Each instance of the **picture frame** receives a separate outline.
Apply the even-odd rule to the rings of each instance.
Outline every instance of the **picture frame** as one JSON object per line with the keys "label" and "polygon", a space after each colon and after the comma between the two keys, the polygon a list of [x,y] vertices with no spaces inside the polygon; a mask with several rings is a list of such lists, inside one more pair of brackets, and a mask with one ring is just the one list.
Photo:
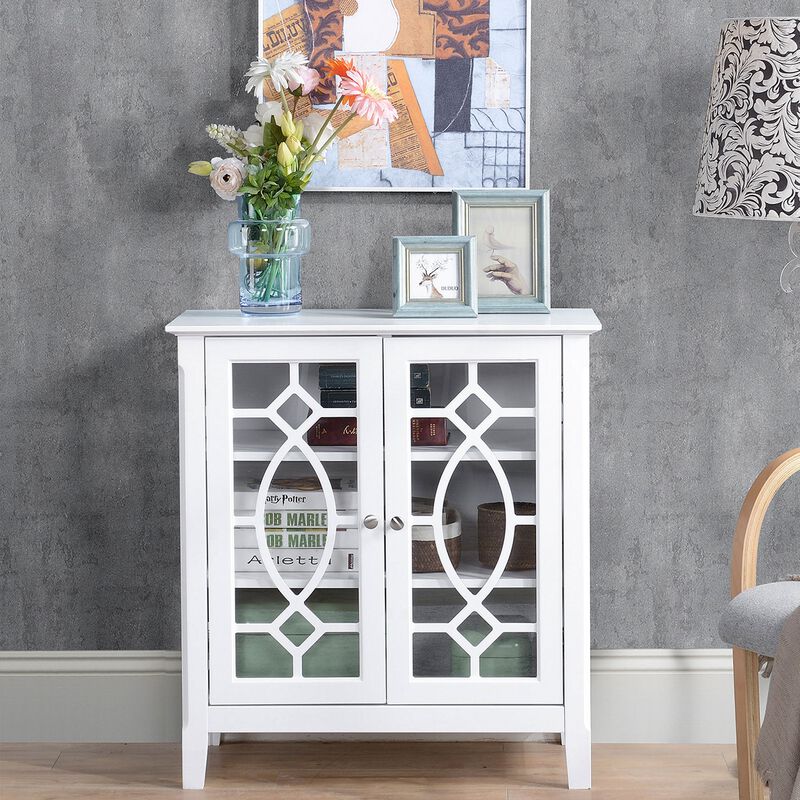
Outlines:
{"label": "picture frame", "polygon": [[[461,0],[431,0],[417,10],[411,2],[399,10],[382,2],[308,3],[297,0],[258,0],[258,55],[269,59],[289,50],[309,56],[309,66],[322,71],[328,58],[340,56],[354,60],[357,66],[372,74],[381,89],[387,90],[401,117],[389,126],[348,133],[344,147],[339,139],[329,150],[325,163],[318,163],[306,191],[387,192],[449,192],[456,187],[526,187],[530,185],[531,65],[532,0]],[[335,99],[314,91],[310,100],[315,111],[325,112]]]}
{"label": "picture frame", "polygon": [[519,189],[498,190],[494,189],[466,190],[460,189],[453,192],[453,233],[459,236],[474,236],[476,240],[476,277],[479,313],[550,313],[550,293],[549,190]]}
{"label": "picture frame", "polygon": [[477,286],[475,278],[476,244],[474,236],[393,236],[393,294],[394,316],[419,318],[430,317],[476,317],[478,312]]}

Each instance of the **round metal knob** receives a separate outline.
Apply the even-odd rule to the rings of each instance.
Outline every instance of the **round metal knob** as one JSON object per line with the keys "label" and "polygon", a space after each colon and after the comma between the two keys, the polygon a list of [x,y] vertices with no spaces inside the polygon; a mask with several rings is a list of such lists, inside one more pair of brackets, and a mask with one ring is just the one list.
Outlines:
{"label": "round metal knob", "polygon": [[398,531],[404,529],[404,523],[402,519],[398,516],[394,516],[390,521],[390,527],[394,530]]}
{"label": "round metal knob", "polygon": [[373,515],[369,515],[364,518],[363,523],[365,527],[369,529],[373,529],[377,527],[379,523],[379,521],[377,517]]}

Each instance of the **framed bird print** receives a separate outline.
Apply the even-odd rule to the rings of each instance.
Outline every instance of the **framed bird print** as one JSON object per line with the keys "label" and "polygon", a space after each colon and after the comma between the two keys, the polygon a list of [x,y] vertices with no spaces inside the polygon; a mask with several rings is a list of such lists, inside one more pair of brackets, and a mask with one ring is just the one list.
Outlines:
{"label": "framed bird print", "polygon": [[[259,55],[271,59],[289,50],[307,57],[309,67],[324,76],[330,58],[344,59],[369,76],[376,89],[387,94],[398,114],[397,119],[374,127],[359,122],[348,125],[328,150],[325,162],[316,164],[309,190],[449,191],[454,187],[524,188],[528,183],[530,69],[530,0],[259,0]],[[339,100],[338,85],[325,80],[296,106],[296,117],[327,111]],[[268,84],[265,80],[264,99],[273,99]],[[346,116],[345,109],[339,109],[339,120]]]}
{"label": "framed bird print", "polygon": [[460,236],[474,236],[476,241],[478,308],[479,313],[550,313],[549,212],[549,190],[498,190],[486,189],[481,190],[457,190],[453,192],[453,233]]}
{"label": "framed bird print", "polygon": [[475,317],[477,313],[477,298],[475,276],[475,238],[468,236],[408,236],[393,238],[394,264],[394,282],[393,287],[394,317]]}

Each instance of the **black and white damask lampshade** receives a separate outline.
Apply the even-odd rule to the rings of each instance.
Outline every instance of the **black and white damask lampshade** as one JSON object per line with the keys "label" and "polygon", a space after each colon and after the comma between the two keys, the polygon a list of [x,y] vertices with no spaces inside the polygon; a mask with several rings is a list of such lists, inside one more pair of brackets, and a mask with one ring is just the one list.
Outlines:
{"label": "black and white damask lampshade", "polygon": [[800,18],[754,18],[728,20],[723,24],[713,75],[701,154],[694,210],[695,215],[791,221],[800,221]]}

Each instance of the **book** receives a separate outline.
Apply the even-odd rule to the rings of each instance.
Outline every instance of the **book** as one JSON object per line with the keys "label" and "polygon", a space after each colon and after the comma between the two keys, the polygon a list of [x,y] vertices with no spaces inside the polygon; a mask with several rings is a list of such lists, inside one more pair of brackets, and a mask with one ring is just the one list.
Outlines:
{"label": "book", "polygon": [[353,417],[331,417],[329,418],[320,418],[307,433],[307,443],[312,446],[354,446],[357,442],[357,419]]}
{"label": "book", "polygon": [[[316,571],[323,553],[323,549],[304,549],[283,548],[270,550],[270,556],[278,569],[282,573],[291,572],[310,573]],[[259,550],[250,548],[237,548],[234,552],[234,566],[236,572],[260,572],[265,571]],[[332,550],[331,558],[327,570],[335,572],[349,572],[358,570],[358,554],[347,550]]]}
{"label": "book", "polygon": [[411,388],[410,393],[410,403],[412,408],[427,408],[431,407],[431,394],[429,388]]}
{"label": "book", "polygon": [[[302,530],[292,531],[266,531],[266,543],[269,548],[312,549],[323,549],[327,540],[327,532]],[[359,548],[360,532],[354,529],[341,529],[336,532],[334,542],[334,549],[345,549],[356,552]],[[234,533],[234,548],[258,548],[256,532],[253,528],[235,528]]]}
{"label": "book", "polygon": [[[274,479],[270,485],[270,489],[265,502],[265,511],[295,509],[326,510],[326,500],[317,476],[302,476],[304,477]],[[237,512],[254,512],[257,497],[262,478],[254,477],[236,477],[234,481],[234,507]],[[337,510],[357,509],[359,501],[356,478],[335,477],[330,479]],[[302,527],[300,524],[291,527]]]}
{"label": "book", "polygon": [[[320,364],[319,369],[318,381],[320,389],[356,389],[357,381],[356,364]],[[430,375],[429,364],[410,364],[410,384],[412,388],[428,388],[430,383]]]}
{"label": "book", "polygon": [[319,369],[318,381],[320,389],[355,389],[357,378],[356,365],[343,363],[341,364],[320,364]]}
{"label": "book", "polygon": [[357,389],[320,389],[320,403],[323,408],[335,408],[340,407],[355,408],[357,405]]}
{"label": "book", "polygon": [[411,418],[411,441],[412,445],[423,446],[443,446],[447,444],[449,437],[449,433],[446,418]]}
{"label": "book", "polygon": [[430,375],[429,366],[426,364],[411,364],[410,369],[410,384],[412,388],[427,388],[430,384]]}

